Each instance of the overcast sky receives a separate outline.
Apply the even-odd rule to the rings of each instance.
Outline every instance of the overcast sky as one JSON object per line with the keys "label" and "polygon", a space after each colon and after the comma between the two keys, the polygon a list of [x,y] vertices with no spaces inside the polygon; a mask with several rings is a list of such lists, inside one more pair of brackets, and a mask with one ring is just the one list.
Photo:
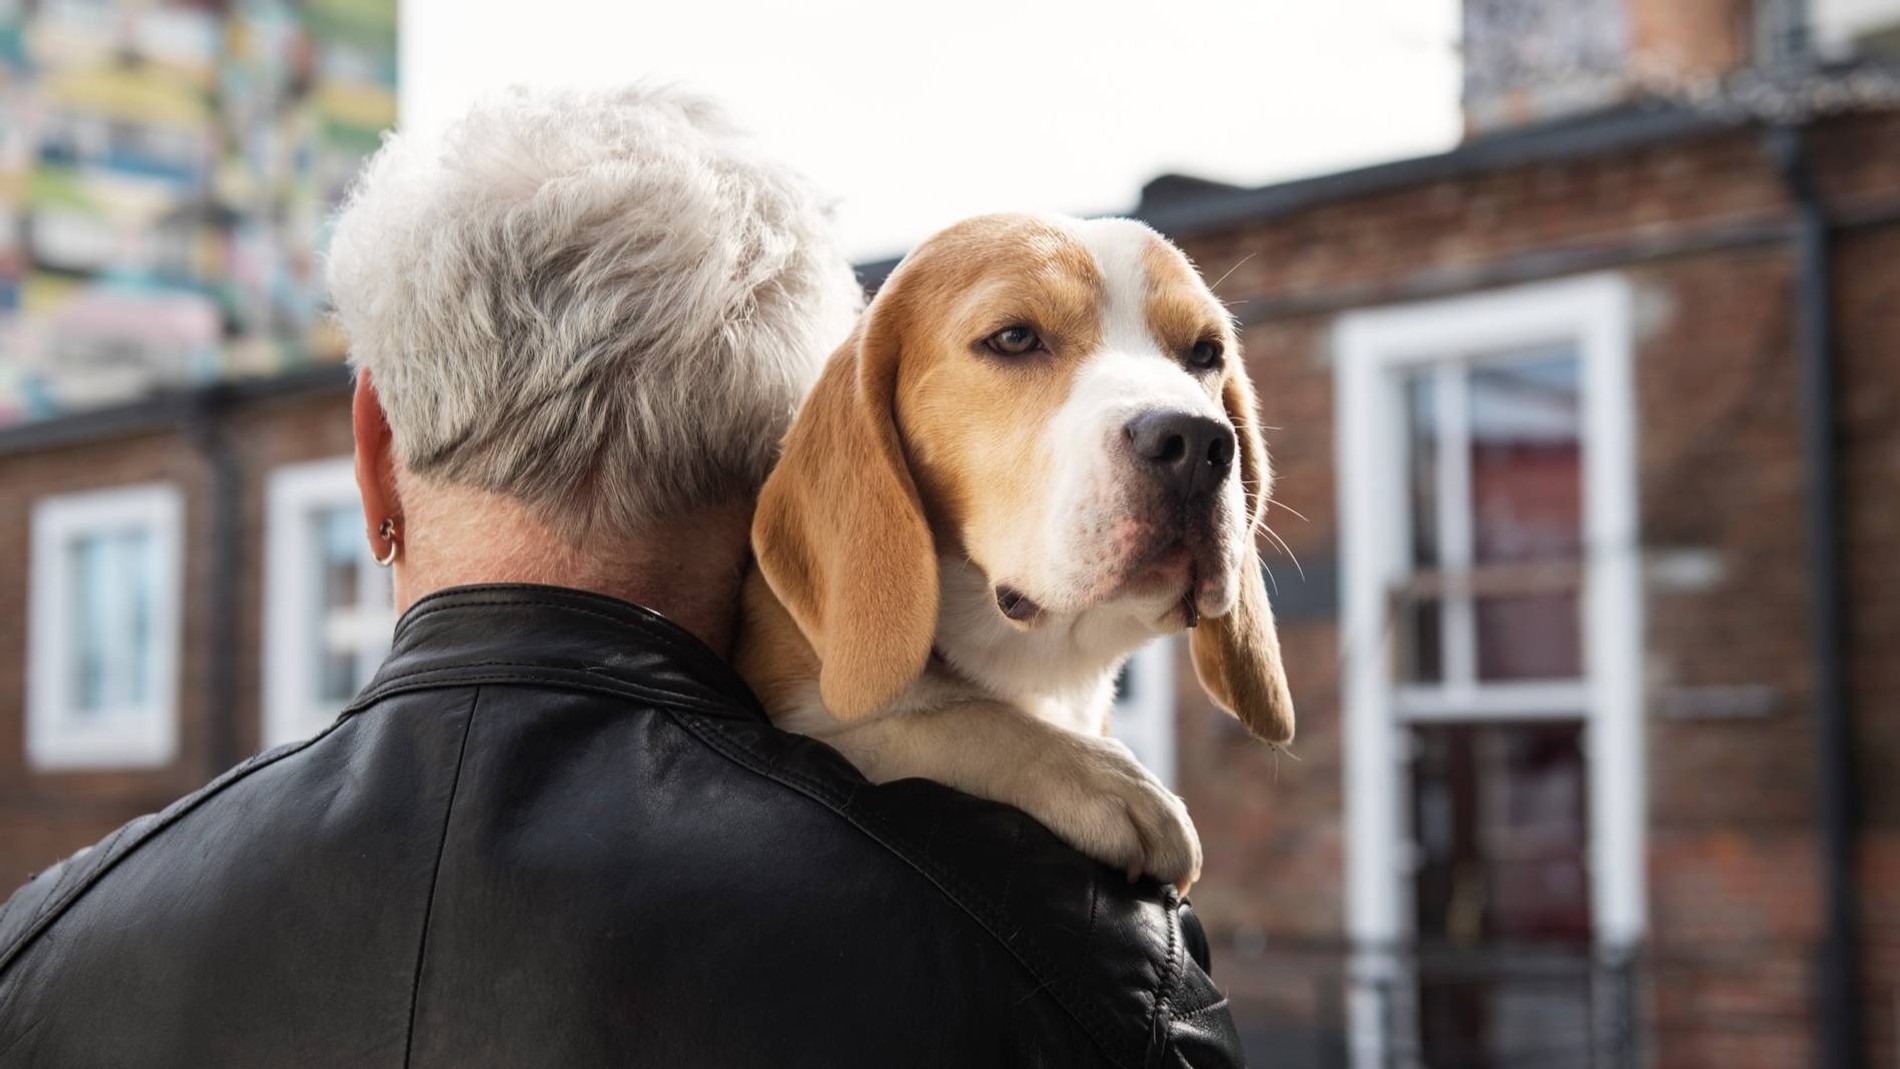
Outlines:
{"label": "overcast sky", "polygon": [[971,0],[929,6],[897,0],[804,0],[795,4],[612,0],[406,0],[402,6],[402,124],[437,129],[485,92],[512,85],[597,87],[648,78],[679,82],[723,99],[745,124],[839,199],[839,222],[850,250],[863,259],[894,253],[943,224],[979,211],[1014,209],[1097,213],[1128,210],[1145,180],[1168,170],[1250,185],[1444,149],[1457,138],[1456,0],[1176,0],[1146,4]]}

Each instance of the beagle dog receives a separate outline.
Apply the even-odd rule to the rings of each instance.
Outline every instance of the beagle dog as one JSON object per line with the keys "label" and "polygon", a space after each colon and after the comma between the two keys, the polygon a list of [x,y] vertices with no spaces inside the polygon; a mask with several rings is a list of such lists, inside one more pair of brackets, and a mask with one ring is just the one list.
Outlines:
{"label": "beagle dog", "polygon": [[1256,544],[1272,479],[1231,319],[1182,252],[1145,225],[1130,220],[997,215],[968,219],[926,240],[896,268],[805,401],[760,496],[735,663],[779,727],[828,742],[874,783],[919,776],[1022,809],[1083,854],[1185,888],[1199,876],[1201,847],[1183,803],[1106,732],[1116,676],[1127,656],[1152,637],[1192,629],[1192,659],[1207,693],[1265,741],[1287,743],[1295,726]]}

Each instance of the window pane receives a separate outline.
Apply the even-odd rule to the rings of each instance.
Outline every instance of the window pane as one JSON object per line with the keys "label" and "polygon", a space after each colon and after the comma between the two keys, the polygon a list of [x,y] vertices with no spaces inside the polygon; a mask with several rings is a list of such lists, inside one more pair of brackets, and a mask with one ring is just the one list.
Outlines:
{"label": "window pane", "polygon": [[[1403,388],[1407,425],[1407,488],[1411,564],[1416,571],[1440,568],[1437,472],[1441,423],[1437,411],[1436,372],[1430,369],[1406,375]],[[1443,600],[1435,598],[1407,602],[1400,608],[1400,668],[1403,679],[1412,683],[1435,683],[1443,680]]]}
{"label": "window pane", "polygon": [[1443,638],[1442,627],[1444,600],[1434,597],[1400,602],[1400,678],[1409,683],[1426,685],[1443,681]]}
{"label": "window pane", "polygon": [[1418,980],[1420,1038],[1428,1063],[1480,1066],[1559,1063],[1582,1046],[1590,1025],[1588,996],[1590,909],[1585,864],[1587,845],[1584,759],[1580,723],[1423,725],[1414,729],[1413,814],[1419,860],[1413,896],[1422,950]]}
{"label": "window pane", "polygon": [[[1582,553],[1581,412],[1577,359],[1565,351],[1473,366],[1467,380],[1471,443],[1470,467],[1473,559],[1475,567],[1577,561]],[[1574,592],[1481,598],[1477,605],[1477,674],[1481,680],[1573,678],[1581,674],[1579,602]]]}
{"label": "window pane", "polygon": [[1582,677],[1580,604],[1575,592],[1477,599],[1476,607],[1478,677],[1484,681],[1507,681],[1573,679]]}
{"label": "window pane", "polygon": [[1422,724],[1414,727],[1417,759],[1414,771],[1415,833],[1421,855],[1416,897],[1419,933],[1424,938],[1463,942],[1498,940],[1582,940],[1591,932],[1584,866],[1586,839],[1581,723]]}
{"label": "window pane", "polygon": [[1420,570],[1439,566],[1437,495],[1438,438],[1441,424],[1436,413],[1436,374],[1432,369],[1407,375],[1404,387],[1407,423],[1409,518],[1412,564]]}
{"label": "window pane", "polygon": [[310,632],[314,639],[316,700],[339,708],[353,697],[364,681],[359,660],[366,606],[361,604],[361,571],[366,565],[366,546],[360,527],[360,516],[354,508],[336,507],[313,511],[310,517],[317,536],[312,542],[318,547],[316,596],[313,602],[314,618]]}
{"label": "window pane", "polygon": [[150,532],[136,528],[87,532],[68,543],[73,606],[68,688],[70,708],[77,715],[90,716],[144,705],[150,699],[154,669],[153,620],[157,562],[156,546]]}

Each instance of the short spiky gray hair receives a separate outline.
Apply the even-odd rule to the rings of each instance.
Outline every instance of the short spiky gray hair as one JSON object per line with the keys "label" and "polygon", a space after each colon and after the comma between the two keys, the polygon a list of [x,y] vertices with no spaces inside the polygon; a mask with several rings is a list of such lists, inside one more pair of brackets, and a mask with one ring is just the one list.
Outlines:
{"label": "short spiky gray hair", "polygon": [[393,135],[370,162],[337,219],[328,261],[329,290],[349,339],[352,363],[371,372],[402,464],[415,475],[512,495],[576,542],[594,528],[633,534],[693,508],[725,503],[757,491],[793,412],[862,301],[848,265],[831,240],[825,211],[800,176],[757,155],[710,102],[672,91],[639,88],[601,94],[533,94],[518,90],[476,107],[437,142]]}

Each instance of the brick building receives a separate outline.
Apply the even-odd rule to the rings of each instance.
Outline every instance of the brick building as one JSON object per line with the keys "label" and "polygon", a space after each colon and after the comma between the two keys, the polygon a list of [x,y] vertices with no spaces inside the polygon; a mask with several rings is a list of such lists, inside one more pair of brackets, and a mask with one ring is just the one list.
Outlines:
{"label": "brick building", "polygon": [[[1900,97],[1818,91],[1867,76],[1900,11],[1873,0],[1817,5],[1811,41],[1789,45],[1790,4],[1736,0],[1467,0],[1467,141],[1445,154],[1253,190],[1176,176],[1152,182],[1136,211],[1184,244],[1240,318],[1279,476],[1272,526],[1292,552],[1269,560],[1301,726],[1293,756],[1270,754],[1205,705],[1176,646],[1144,651],[1129,671],[1119,730],[1188,797],[1210,857],[1194,901],[1259,1065],[1890,1066],[1900,1054],[1900,789],[1889,774],[1900,756],[1900,385]],[[196,786],[247,752],[312,731],[341,706],[378,658],[389,618],[352,515],[346,382],[340,367],[318,363],[284,373],[168,387],[136,401],[0,430],[0,884]]]}
{"label": "brick building", "polygon": [[[1846,67],[1766,53],[1783,6],[1638,0],[1546,5],[1467,3],[1467,142],[1446,154],[1254,190],[1170,178],[1152,184],[1139,212],[1184,244],[1240,318],[1279,476],[1273,527],[1299,559],[1270,558],[1301,731],[1294,761],[1254,746],[1178,673],[1177,767],[1210,857],[1195,903],[1222,950],[1217,967],[1263,1064],[1791,1066],[1895,1063],[1900,989],[1900,661],[1900,136],[1895,94],[1869,89],[1854,108],[1813,107],[1819,84],[1881,84],[1876,50],[1900,18],[1895,6],[1817,28],[1837,58],[1857,35],[1869,45]],[[1585,36],[1573,50],[1486,39],[1486,18],[1542,14]],[[1527,52],[1592,72],[1576,93],[1518,64]],[[1754,93],[1783,123],[1728,105]]]}

